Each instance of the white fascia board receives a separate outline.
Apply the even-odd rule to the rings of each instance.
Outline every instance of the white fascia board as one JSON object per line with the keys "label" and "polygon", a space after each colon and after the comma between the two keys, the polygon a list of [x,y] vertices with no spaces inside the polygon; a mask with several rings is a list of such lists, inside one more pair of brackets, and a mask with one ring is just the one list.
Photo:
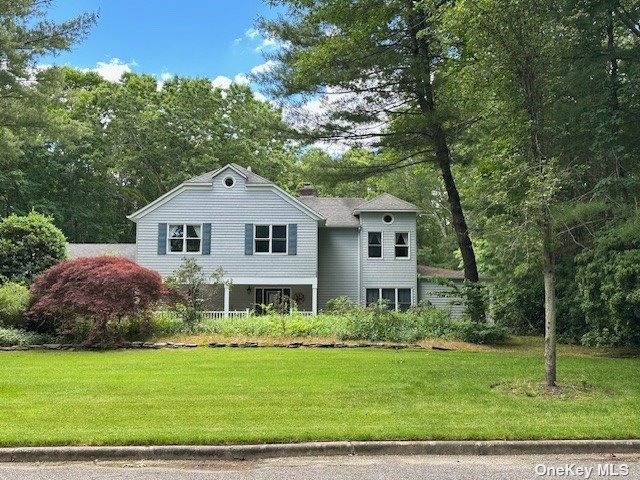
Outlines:
{"label": "white fascia board", "polygon": [[231,280],[232,284],[231,289],[235,286],[242,285],[279,285],[309,285],[317,287],[317,277],[225,277],[225,280]]}
{"label": "white fascia board", "polygon": [[173,198],[183,191],[190,187],[199,188],[205,187],[209,188],[211,187],[211,183],[200,183],[184,184],[185,183],[179,185],[165,194],[157,198],[157,199],[126,217],[134,222],[157,208]]}
{"label": "white fascia board", "polygon": [[246,180],[247,176],[231,164],[228,164],[213,172],[211,177],[212,179],[214,178],[227,169],[230,168],[235,171],[235,172]]}

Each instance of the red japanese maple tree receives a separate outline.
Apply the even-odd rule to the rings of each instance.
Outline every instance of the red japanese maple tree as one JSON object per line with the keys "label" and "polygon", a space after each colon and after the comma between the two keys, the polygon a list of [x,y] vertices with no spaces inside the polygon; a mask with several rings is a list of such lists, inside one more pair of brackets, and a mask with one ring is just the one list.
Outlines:
{"label": "red japanese maple tree", "polygon": [[86,258],[79,258],[62,262],[50,268],[36,278],[31,289],[33,300],[32,305],[26,314],[27,319],[32,323],[54,322],[57,326],[73,324],[77,319],[90,320],[91,328],[84,341],[85,344],[104,343],[107,339],[107,328],[110,322],[118,322],[125,317],[134,318],[148,313],[167,293],[160,275],[155,271],[142,267],[135,262],[124,258],[108,256]]}

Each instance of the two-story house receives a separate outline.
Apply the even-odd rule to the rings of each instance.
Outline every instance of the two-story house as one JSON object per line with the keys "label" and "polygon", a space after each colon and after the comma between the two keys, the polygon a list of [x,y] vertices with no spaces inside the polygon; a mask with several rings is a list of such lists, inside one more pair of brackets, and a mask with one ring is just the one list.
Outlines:
{"label": "two-story house", "polygon": [[393,308],[401,310],[418,303],[416,239],[416,218],[420,208],[386,193],[373,199],[316,197],[311,188],[302,189],[299,197],[294,197],[270,181],[236,164],[229,164],[215,171],[209,172],[187,181],[128,217],[136,223],[136,259],[141,265],[156,270],[164,277],[171,275],[180,265],[185,257],[193,257],[208,273],[221,266],[226,278],[232,281],[214,307],[225,313],[253,309],[259,305],[272,303],[285,296],[295,300],[299,310],[315,313],[333,298],[344,295],[364,305],[384,300]]}

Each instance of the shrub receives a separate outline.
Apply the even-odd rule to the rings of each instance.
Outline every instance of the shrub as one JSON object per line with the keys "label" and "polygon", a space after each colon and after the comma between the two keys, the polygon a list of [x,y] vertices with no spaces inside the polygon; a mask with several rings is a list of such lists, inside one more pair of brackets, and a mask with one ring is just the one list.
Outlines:
{"label": "shrub", "polygon": [[150,310],[164,297],[167,292],[158,273],[142,267],[133,261],[118,257],[103,256],[90,258],[80,258],[63,262],[51,268],[36,279],[32,288],[34,303],[25,315],[31,326],[50,331],[54,331],[77,339],[81,336],[84,344],[105,343],[113,339],[113,335],[117,333],[121,323],[125,318],[133,319],[141,329],[148,320]]}
{"label": "shrub", "polygon": [[193,325],[201,320],[201,314],[204,304],[218,294],[225,284],[223,279],[224,273],[221,267],[216,268],[211,275],[206,275],[203,268],[192,258],[185,258],[179,268],[166,281],[167,286],[175,293],[176,301],[172,304],[175,311],[183,320],[193,328]]}
{"label": "shrub", "polygon": [[341,340],[362,340],[378,342],[386,341],[391,342],[412,343],[425,338],[442,338],[483,344],[500,343],[507,339],[507,329],[497,326],[452,320],[445,311],[427,307],[417,308],[404,313],[392,311],[376,306],[345,314],[321,314],[317,316],[287,315],[272,314],[255,316],[209,319],[198,325],[197,331],[201,333],[219,334],[225,336],[241,336],[275,338],[284,337],[335,337]]}
{"label": "shrub", "polygon": [[30,296],[28,288],[20,284],[12,282],[8,282],[0,287],[0,327],[23,328],[25,324],[23,316],[28,304]]}
{"label": "shrub", "polygon": [[322,311],[326,313],[339,314],[343,314],[352,313],[361,310],[362,308],[358,303],[347,296],[339,296],[328,301]]}
{"label": "shrub", "polygon": [[56,339],[46,334],[42,334],[9,328],[0,328],[0,346],[32,345],[37,345],[47,343],[54,343]]}
{"label": "shrub", "polygon": [[66,239],[64,235],[53,223],[51,218],[35,212],[32,212],[25,216],[12,215],[0,220],[0,280],[31,283],[36,276],[66,258]]}
{"label": "shrub", "polygon": [[584,314],[588,331],[582,336],[582,343],[586,345],[606,346],[623,345],[640,345],[640,239],[637,234],[640,228],[640,216],[613,228],[601,235],[595,247],[580,254],[577,258],[578,269],[576,277],[578,284],[580,305]]}

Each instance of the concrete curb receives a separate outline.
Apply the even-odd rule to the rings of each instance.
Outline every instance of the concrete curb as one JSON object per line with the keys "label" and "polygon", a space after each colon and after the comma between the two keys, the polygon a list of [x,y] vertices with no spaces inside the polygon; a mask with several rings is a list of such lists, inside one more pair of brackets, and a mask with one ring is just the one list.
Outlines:
{"label": "concrete curb", "polygon": [[317,442],[281,444],[206,446],[136,446],[32,447],[0,448],[0,462],[51,462],[127,460],[248,460],[279,457],[373,455],[476,455],[571,454],[640,453],[640,440],[551,440],[549,441],[391,441]]}

